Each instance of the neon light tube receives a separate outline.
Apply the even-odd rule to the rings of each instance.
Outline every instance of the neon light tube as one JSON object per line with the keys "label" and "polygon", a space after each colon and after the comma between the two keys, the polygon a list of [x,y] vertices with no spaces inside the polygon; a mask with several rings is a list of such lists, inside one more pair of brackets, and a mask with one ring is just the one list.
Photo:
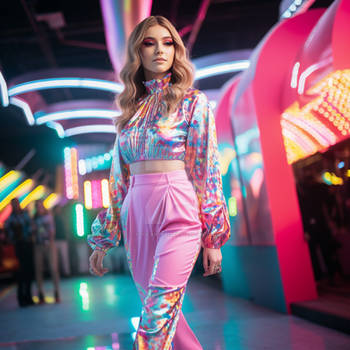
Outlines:
{"label": "neon light tube", "polygon": [[71,152],[69,147],[66,147],[64,150],[64,154],[65,174],[65,178],[66,192],[66,196],[68,199],[72,199],[73,197],[72,179],[71,170]]}
{"label": "neon light tube", "polygon": [[8,90],[6,82],[0,70],[0,91],[1,103],[3,107],[7,107],[9,105],[9,101]]}
{"label": "neon light tube", "polygon": [[47,126],[53,129],[57,132],[57,134],[60,138],[64,138],[65,133],[64,130],[63,126],[60,124],[56,122],[52,122],[54,121],[50,122],[47,122]]}
{"label": "neon light tube", "polygon": [[229,63],[223,63],[210,66],[196,70],[195,76],[195,80],[198,80],[221,74],[222,74],[239,71],[243,70],[248,68],[250,64],[250,60],[240,60],[242,61],[237,61]]}
{"label": "neon light tube", "polygon": [[0,214],[0,223],[2,223],[3,224],[8,218],[12,212],[12,208],[11,206],[7,206]]}
{"label": "neon light tube", "polygon": [[31,202],[35,200],[37,200],[43,197],[45,193],[45,189],[44,186],[40,185],[39,185],[23,199],[20,203],[21,208],[23,209]]}
{"label": "neon light tube", "polygon": [[14,96],[32,91],[61,88],[87,88],[100,90],[107,91],[115,93],[119,93],[123,90],[123,86],[121,84],[114,82],[105,80],[85,78],[51,78],[49,79],[43,79],[31,81],[19,84],[12,87],[8,89],[9,96]]}
{"label": "neon light tube", "polygon": [[[120,115],[121,113],[120,111],[101,109],[79,109],[77,110],[70,110],[51,113],[38,117],[36,117],[36,124],[40,125],[49,122],[60,120],[74,119],[85,118],[94,118],[111,119]],[[35,113],[35,117],[36,116],[41,113]]]}
{"label": "neon light tube", "polygon": [[101,182],[102,201],[102,204],[104,208],[108,208],[110,204],[109,189],[109,183],[107,179],[103,179]]}
{"label": "neon light tube", "polygon": [[21,177],[20,172],[13,170],[12,170],[0,178],[0,192],[1,192],[12,183],[17,180]]}
{"label": "neon light tube", "polygon": [[68,137],[77,135],[81,134],[94,133],[108,133],[115,134],[116,130],[114,125],[109,125],[103,124],[101,125],[98,124],[94,125],[89,125],[71,128],[65,130],[65,136]]}
{"label": "neon light tube", "polygon": [[85,175],[87,172],[86,165],[86,161],[84,159],[80,159],[78,163],[78,168],[80,176],[81,175]]}
{"label": "neon light tube", "polygon": [[50,209],[55,205],[56,205],[59,199],[59,197],[57,193],[51,193],[43,202],[43,204],[46,209]]}
{"label": "neon light tube", "polygon": [[76,219],[76,224],[77,234],[79,237],[83,237],[84,235],[84,218],[83,205],[79,203],[75,205]]}
{"label": "neon light tube", "polygon": [[29,192],[33,186],[33,181],[32,179],[28,179],[18,186],[10,193],[0,202],[0,211],[4,209],[11,201],[12,199],[17,197],[23,195],[23,193]]}
{"label": "neon light tube", "polygon": [[71,173],[72,189],[73,193],[73,197],[74,199],[78,199],[79,195],[78,175],[78,156],[77,149],[75,148],[71,148],[70,150],[71,154],[71,158],[70,156],[71,162],[71,168],[70,166]]}
{"label": "neon light tube", "polygon": [[10,101],[12,105],[14,105],[22,109],[25,116],[29,125],[34,125],[35,123],[34,117],[31,110],[30,106],[23,100],[18,98],[12,97],[11,97]]}
{"label": "neon light tube", "polygon": [[92,189],[91,182],[89,181],[85,181],[84,184],[84,192],[85,208],[88,209],[92,209]]}
{"label": "neon light tube", "polygon": [[95,208],[101,208],[102,206],[102,199],[101,188],[101,184],[99,180],[92,180],[91,184],[92,190],[92,207]]}

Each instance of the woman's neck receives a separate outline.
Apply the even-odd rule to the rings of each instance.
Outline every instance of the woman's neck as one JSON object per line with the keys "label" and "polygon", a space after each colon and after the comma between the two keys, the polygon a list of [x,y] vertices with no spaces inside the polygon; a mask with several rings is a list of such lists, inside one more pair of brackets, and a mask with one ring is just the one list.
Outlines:
{"label": "woman's neck", "polygon": [[147,81],[155,79],[161,79],[165,77],[168,73],[168,71],[160,73],[155,73],[150,71],[144,70],[144,72],[145,80]]}

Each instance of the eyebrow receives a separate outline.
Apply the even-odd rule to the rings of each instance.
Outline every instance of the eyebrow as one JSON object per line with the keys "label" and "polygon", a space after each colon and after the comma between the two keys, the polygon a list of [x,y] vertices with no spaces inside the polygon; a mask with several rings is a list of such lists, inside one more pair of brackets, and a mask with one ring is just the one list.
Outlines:
{"label": "eyebrow", "polygon": [[[170,36],[165,36],[160,39],[172,39],[172,37]],[[155,38],[150,36],[143,38],[146,39],[151,39],[155,40]]]}

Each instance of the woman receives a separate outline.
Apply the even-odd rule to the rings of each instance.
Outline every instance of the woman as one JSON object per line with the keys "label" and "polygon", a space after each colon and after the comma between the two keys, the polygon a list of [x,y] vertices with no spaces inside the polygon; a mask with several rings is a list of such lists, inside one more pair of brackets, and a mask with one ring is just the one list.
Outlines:
{"label": "woman", "polygon": [[172,343],[174,349],[203,349],[188,325],[181,311],[182,303],[187,282],[202,245],[205,276],[221,272],[221,258],[220,248],[230,236],[229,216],[223,195],[218,159],[215,121],[206,96],[198,90],[192,88],[193,71],[180,36],[168,20],[160,16],[150,16],[136,26],[128,41],[127,61],[120,74],[126,88],[117,98],[122,114],[116,121],[117,132],[110,178],[111,205],[108,210],[99,214],[92,226],[92,233],[87,239],[93,250],[90,260],[90,271],[100,277],[108,271],[102,265],[104,254],[119,243],[122,231],[130,269],[142,301],[143,309],[133,349],[170,349]]}
{"label": "woman", "polygon": [[35,243],[34,247],[35,257],[35,272],[39,296],[39,303],[41,304],[45,303],[45,296],[43,286],[43,265],[45,256],[49,262],[50,270],[54,285],[54,294],[56,303],[60,303],[59,280],[59,274],[57,256],[57,252],[55,242],[55,229],[54,220],[52,214],[46,210],[42,200],[37,200],[35,203],[36,212],[34,216],[34,231]]}

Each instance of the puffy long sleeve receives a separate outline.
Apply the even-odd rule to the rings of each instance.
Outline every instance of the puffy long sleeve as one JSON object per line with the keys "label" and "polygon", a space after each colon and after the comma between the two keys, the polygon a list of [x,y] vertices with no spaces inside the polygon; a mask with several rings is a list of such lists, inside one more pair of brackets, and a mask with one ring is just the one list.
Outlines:
{"label": "puffy long sleeve", "polygon": [[198,199],[199,205],[199,212],[202,225],[202,243],[204,247],[211,248],[220,248],[227,241],[230,236],[230,225],[227,207],[223,193],[221,176],[215,123],[215,119],[207,98],[205,94],[198,91],[190,111],[190,120],[186,144],[185,165],[186,170],[190,177]]}
{"label": "puffy long sleeve", "polygon": [[120,153],[118,138],[118,135],[115,142],[113,158],[110,171],[109,182],[110,206],[106,209],[100,212],[92,224],[91,233],[87,238],[89,244],[93,250],[97,249],[107,251],[111,248],[118,246],[121,238],[120,212],[125,196],[126,196],[129,184],[130,172],[129,165],[124,162]]}

